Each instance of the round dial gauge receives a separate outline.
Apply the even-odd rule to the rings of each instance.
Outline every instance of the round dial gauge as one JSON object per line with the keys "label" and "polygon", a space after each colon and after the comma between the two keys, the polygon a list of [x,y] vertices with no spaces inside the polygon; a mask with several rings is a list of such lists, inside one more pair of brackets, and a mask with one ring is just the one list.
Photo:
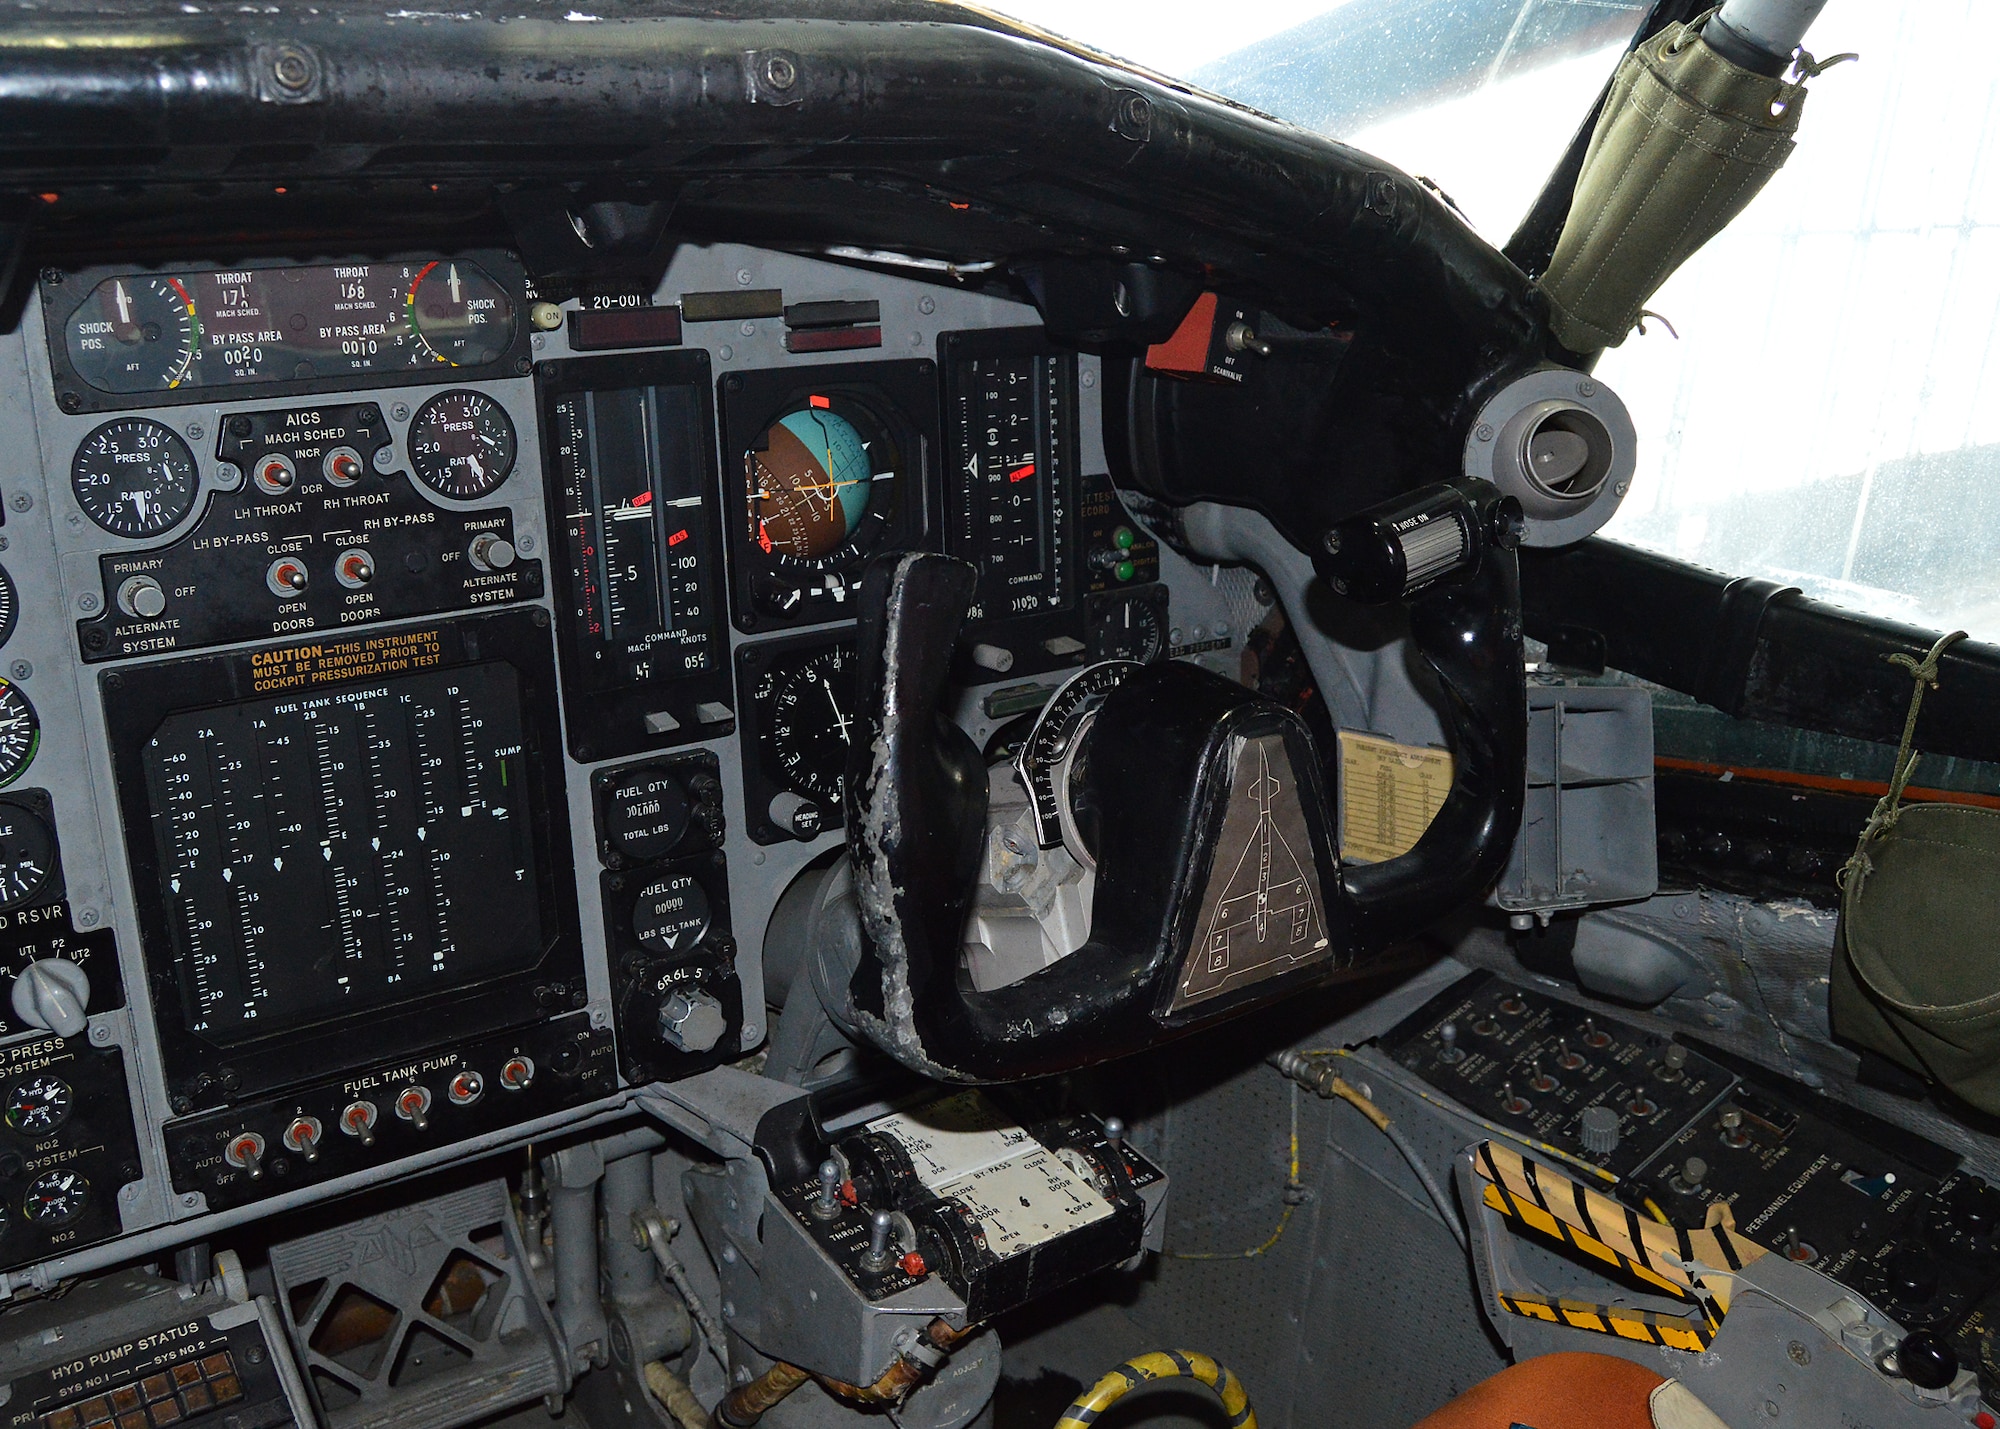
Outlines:
{"label": "round dial gauge", "polygon": [[12,1129],[30,1136],[45,1136],[60,1128],[69,1118],[73,1102],[73,1088],[59,1077],[43,1075],[16,1084],[7,1096],[4,1113],[6,1124]]}
{"label": "round dial gauge", "polygon": [[1088,631],[1089,656],[1093,659],[1128,660],[1146,663],[1158,658],[1167,641],[1159,608],[1145,596],[1133,593],[1109,605]]}
{"label": "round dial gauge", "polygon": [[885,526],[895,501],[902,459],[885,426],[862,404],[838,395],[809,397],[806,404],[781,416],[767,427],[743,457],[750,541],[779,562],[821,570],[867,550]]}
{"label": "round dial gauge", "polygon": [[45,1227],[62,1225],[77,1218],[86,1208],[89,1197],[89,1184],[82,1175],[72,1170],[58,1169],[43,1174],[30,1185],[24,1197],[23,1212],[27,1219]]}
{"label": "round dial gauge", "polygon": [[119,536],[138,538],[162,533],[177,524],[194,508],[200,482],[194,459],[182,437],[160,423],[132,416],[107,422],[90,433],[79,447],[72,461],[72,489],[79,507],[100,527]]}
{"label": "round dial gauge", "polygon": [[711,917],[710,905],[705,891],[691,875],[673,874],[650,882],[639,892],[634,906],[632,926],[634,935],[643,946],[655,953],[682,952],[692,948],[707,932]]}
{"label": "round dial gauge", "polygon": [[404,294],[404,318],[417,344],[418,365],[478,366],[500,361],[512,343],[515,329],[514,306],[503,288],[483,271],[468,263],[445,260],[428,263],[417,274]]}
{"label": "round dial gauge", "polygon": [[39,719],[34,707],[16,684],[0,678],[0,786],[13,782],[25,771],[35,756],[39,742]]}
{"label": "round dial gauge", "polygon": [[855,652],[846,646],[832,646],[770,673],[768,741],[776,773],[791,789],[837,807],[840,800],[855,704],[854,675]]}
{"label": "round dial gauge", "polygon": [[430,489],[449,499],[468,500],[484,497],[501,485],[512,471],[516,456],[516,432],[502,405],[482,393],[467,389],[444,392],[424,403],[412,420],[408,434],[408,449],[416,477]]}
{"label": "round dial gauge", "polygon": [[1110,693],[1144,666],[1130,659],[1112,659],[1078,671],[1058,689],[1036,717],[1032,729],[1015,754],[1014,763],[1018,779],[1030,797],[1040,848],[1052,848],[1063,842],[1062,815],[1063,799],[1057,770],[1074,751],[1092,716]]}
{"label": "round dial gauge", "polygon": [[19,605],[17,590],[11,576],[4,567],[0,567],[0,645],[4,645],[13,633],[18,613]]}
{"label": "round dial gauge", "polygon": [[28,902],[46,887],[54,871],[56,857],[54,837],[46,822],[37,814],[11,801],[0,801],[0,910],[9,910]]}
{"label": "round dial gauge", "polygon": [[86,298],[67,323],[66,344],[70,362],[83,382],[101,391],[123,393],[175,388],[189,379],[200,349],[201,328],[193,299],[181,278],[134,276],[106,279]]}

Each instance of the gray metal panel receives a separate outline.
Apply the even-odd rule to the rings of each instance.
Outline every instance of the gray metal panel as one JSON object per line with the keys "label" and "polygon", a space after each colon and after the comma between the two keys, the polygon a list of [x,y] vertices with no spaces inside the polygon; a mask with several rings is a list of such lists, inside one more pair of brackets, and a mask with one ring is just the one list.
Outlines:
{"label": "gray metal panel", "polygon": [[[1408,1424],[1508,1363],[1479,1314],[1471,1267],[1400,1156],[1354,1108],[1297,1091],[1301,1183],[1312,1192],[1272,1247],[1252,1259],[1240,1254],[1265,1242],[1283,1214],[1293,1095],[1290,1084],[1253,1056],[1270,1021],[1253,1017],[1207,1039],[1198,1053],[1168,1052],[1132,1072],[1134,1084],[1157,1072],[1169,1083],[1151,1090],[1165,1108],[1134,1129],[1135,1142],[1162,1160],[1175,1182],[1167,1209],[1166,1250],[1124,1312],[1149,1338],[1145,1348],[1195,1348],[1222,1358],[1243,1378],[1262,1423],[1281,1429],[1322,1429],[1336,1405],[1338,1421],[1362,1429],[1405,1429]],[[1303,1048],[1338,1046],[1380,1033],[1465,971],[1446,961],[1296,1043]],[[1465,1135],[1427,1115],[1424,1104],[1383,1083],[1370,1088],[1441,1177]],[[1234,1069],[1216,1079],[1205,1071],[1226,1055]],[[1032,1365],[1010,1363],[1010,1375],[1033,1374]],[[1191,1260],[1189,1254],[1223,1254],[1231,1259]],[[1370,1081],[1371,1066],[1349,1073]]]}
{"label": "gray metal panel", "polygon": [[[564,1390],[569,1379],[560,1365],[561,1339],[531,1275],[505,1180],[494,1180],[270,1247],[271,1265],[297,1352],[333,1429],[418,1429],[447,1426]],[[343,1333],[350,1321],[334,1322],[358,1294],[393,1314],[369,1362],[333,1349],[321,1332]],[[475,1304],[455,1311],[443,1287],[457,1265],[486,1284]],[[411,1368],[425,1352],[448,1363],[442,1368]]]}

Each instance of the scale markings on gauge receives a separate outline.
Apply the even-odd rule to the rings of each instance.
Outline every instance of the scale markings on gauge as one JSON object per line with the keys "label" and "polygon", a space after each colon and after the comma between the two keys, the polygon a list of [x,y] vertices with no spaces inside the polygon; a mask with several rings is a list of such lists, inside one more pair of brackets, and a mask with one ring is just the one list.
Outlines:
{"label": "scale markings on gauge", "polygon": [[26,695],[15,682],[0,677],[0,786],[10,784],[20,777],[33,760],[39,747],[40,731],[38,714]]}
{"label": "scale markings on gauge", "polygon": [[72,461],[71,486],[78,505],[93,522],[114,535],[137,538],[160,534],[178,524],[193,508],[200,484],[194,459],[183,438],[163,424],[145,418],[129,417],[108,421],[91,432],[79,446]]}
{"label": "scale markings on gauge", "polygon": [[473,389],[459,389],[439,394],[426,402],[411,421],[407,439],[412,468],[419,481],[437,494],[455,500],[474,500],[495,491],[513,470],[517,447],[514,427],[504,408],[491,397]]}
{"label": "scale markings on gauge", "polygon": [[1039,848],[1050,849],[1062,842],[1060,791],[1056,787],[1056,770],[1082,731],[1086,720],[1112,691],[1145,666],[1132,660],[1112,660],[1093,665],[1076,673],[1058,689],[1042,709],[1015,759],[1017,775],[1030,797]]}
{"label": "scale markings on gauge", "polygon": [[0,645],[4,645],[13,634],[19,613],[19,601],[17,589],[11,575],[4,567],[0,567]]}

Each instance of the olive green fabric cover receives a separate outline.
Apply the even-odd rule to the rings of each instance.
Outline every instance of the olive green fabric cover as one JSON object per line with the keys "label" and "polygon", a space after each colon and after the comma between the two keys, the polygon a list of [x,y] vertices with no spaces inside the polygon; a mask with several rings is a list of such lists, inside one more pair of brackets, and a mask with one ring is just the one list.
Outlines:
{"label": "olive green fabric cover", "polygon": [[1640,317],[1643,304],[1676,269],[1741,211],[1789,157],[1803,106],[1805,87],[1740,69],[1711,48],[1697,33],[1706,15],[1688,24],[1671,23],[1627,56],[1617,72],[1582,164],[1567,221],[1541,285],[1551,302],[1554,336],[1573,352],[1590,353],[1621,343]]}
{"label": "olive green fabric cover", "polygon": [[2000,810],[1941,803],[1903,804],[1900,798],[1917,762],[1912,743],[1923,691],[1936,683],[1938,658],[1962,633],[1943,638],[1924,661],[1894,655],[1917,679],[1891,790],[1879,803],[1841,875],[1841,904],[1830,977],[1830,1015],[1835,1034],[1947,1087],[1967,1104],[2000,1115]]}
{"label": "olive green fabric cover", "polygon": [[1868,841],[1867,852],[1873,871],[1846,880],[1829,987],[1834,1032],[1946,1087],[1976,1108],[2000,1115],[2000,811],[1945,804],[1922,804],[1903,807],[1894,825]]}

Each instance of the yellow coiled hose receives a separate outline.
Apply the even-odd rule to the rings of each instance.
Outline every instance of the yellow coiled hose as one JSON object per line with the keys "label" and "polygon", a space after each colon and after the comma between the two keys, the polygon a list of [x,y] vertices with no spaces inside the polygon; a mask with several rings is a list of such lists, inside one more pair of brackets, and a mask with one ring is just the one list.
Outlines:
{"label": "yellow coiled hose", "polygon": [[1192,1378],[1210,1387],[1219,1395],[1231,1429],[1257,1429],[1257,1418],[1241,1382],[1231,1370],[1205,1354],[1188,1351],[1155,1351],[1133,1357],[1114,1368],[1064,1410],[1054,1429],[1087,1429],[1099,1414],[1145,1382],[1161,1379]]}

